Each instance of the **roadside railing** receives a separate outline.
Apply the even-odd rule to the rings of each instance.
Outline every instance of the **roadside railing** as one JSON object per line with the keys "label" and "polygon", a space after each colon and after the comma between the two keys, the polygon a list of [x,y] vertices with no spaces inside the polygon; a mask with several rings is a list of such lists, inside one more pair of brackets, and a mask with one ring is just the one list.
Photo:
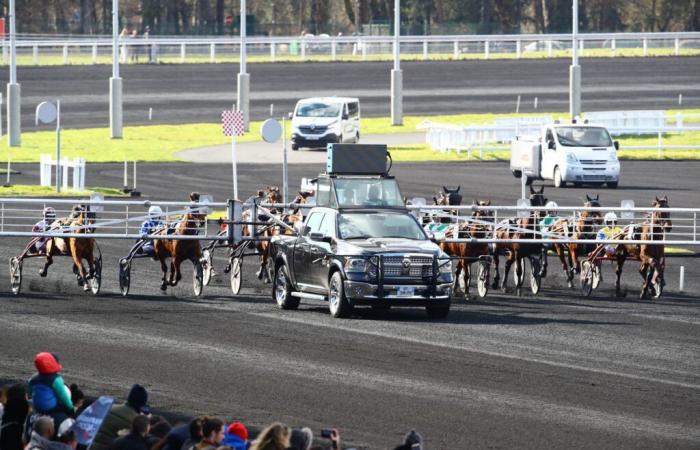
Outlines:
{"label": "roadside railing", "polygon": [[[476,35],[400,36],[401,56],[407,59],[453,59],[505,57],[512,58],[542,57],[546,58],[567,56],[571,52],[572,38],[570,34],[523,34],[519,35]],[[335,61],[352,59],[361,61],[392,58],[393,36],[308,36],[267,37],[255,36],[247,38],[247,53],[252,61],[323,60]],[[240,38],[232,36],[211,37],[171,36],[150,36],[146,38],[120,38],[120,55],[123,63],[152,62],[225,62],[238,60]],[[700,32],[666,32],[662,33],[587,33],[578,35],[579,56],[642,56],[700,54]],[[110,36],[72,36],[20,35],[17,44],[19,64],[43,64],[108,63],[111,57],[112,40]],[[5,39],[2,43],[3,64],[7,64],[9,59],[9,42]]]}

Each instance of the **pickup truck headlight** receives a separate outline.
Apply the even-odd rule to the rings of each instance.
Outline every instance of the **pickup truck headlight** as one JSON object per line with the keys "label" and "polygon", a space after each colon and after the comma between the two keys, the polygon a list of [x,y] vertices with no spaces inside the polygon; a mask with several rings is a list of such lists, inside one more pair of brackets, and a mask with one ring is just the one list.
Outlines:
{"label": "pickup truck headlight", "polygon": [[345,262],[344,268],[346,273],[363,273],[367,274],[371,278],[376,277],[377,273],[377,269],[375,265],[371,263],[370,259],[360,258],[348,258]]}
{"label": "pickup truck headlight", "polygon": [[438,260],[439,272],[441,274],[452,274],[452,261],[450,260],[444,261],[446,260]]}
{"label": "pickup truck headlight", "polygon": [[574,153],[567,153],[567,162],[572,163],[578,163],[578,159],[576,157]]}

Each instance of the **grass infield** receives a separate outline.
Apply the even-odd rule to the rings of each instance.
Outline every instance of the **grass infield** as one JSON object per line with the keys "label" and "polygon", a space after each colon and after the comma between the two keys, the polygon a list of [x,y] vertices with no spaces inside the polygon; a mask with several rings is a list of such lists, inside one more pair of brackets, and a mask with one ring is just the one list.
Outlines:
{"label": "grass infield", "polygon": [[39,197],[43,198],[48,197],[88,197],[93,193],[98,193],[102,194],[106,197],[125,197],[128,196],[119,189],[99,187],[92,187],[88,188],[84,191],[62,190],[59,194],[53,187],[49,187],[32,185],[12,185],[8,187],[0,186],[0,197]]}

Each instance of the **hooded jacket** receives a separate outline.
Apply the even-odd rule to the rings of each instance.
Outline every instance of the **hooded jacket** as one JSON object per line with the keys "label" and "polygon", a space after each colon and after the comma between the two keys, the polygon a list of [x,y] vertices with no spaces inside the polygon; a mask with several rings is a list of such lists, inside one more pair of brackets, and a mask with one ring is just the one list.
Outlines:
{"label": "hooded jacket", "polygon": [[89,450],[109,450],[113,442],[117,439],[119,431],[126,429],[130,430],[134,419],[139,413],[131,406],[127,403],[121,405],[113,406],[103,422],[90,447]]}

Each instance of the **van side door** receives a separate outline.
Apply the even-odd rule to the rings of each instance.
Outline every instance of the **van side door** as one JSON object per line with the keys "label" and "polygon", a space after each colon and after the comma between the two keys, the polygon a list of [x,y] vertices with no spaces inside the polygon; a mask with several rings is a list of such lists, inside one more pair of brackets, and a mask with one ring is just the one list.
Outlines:
{"label": "van side door", "polygon": [[348,108],[348,138],[354,142],[359,142],[360,124],[360,119],[359,102],[351,102],[347,104]]}

